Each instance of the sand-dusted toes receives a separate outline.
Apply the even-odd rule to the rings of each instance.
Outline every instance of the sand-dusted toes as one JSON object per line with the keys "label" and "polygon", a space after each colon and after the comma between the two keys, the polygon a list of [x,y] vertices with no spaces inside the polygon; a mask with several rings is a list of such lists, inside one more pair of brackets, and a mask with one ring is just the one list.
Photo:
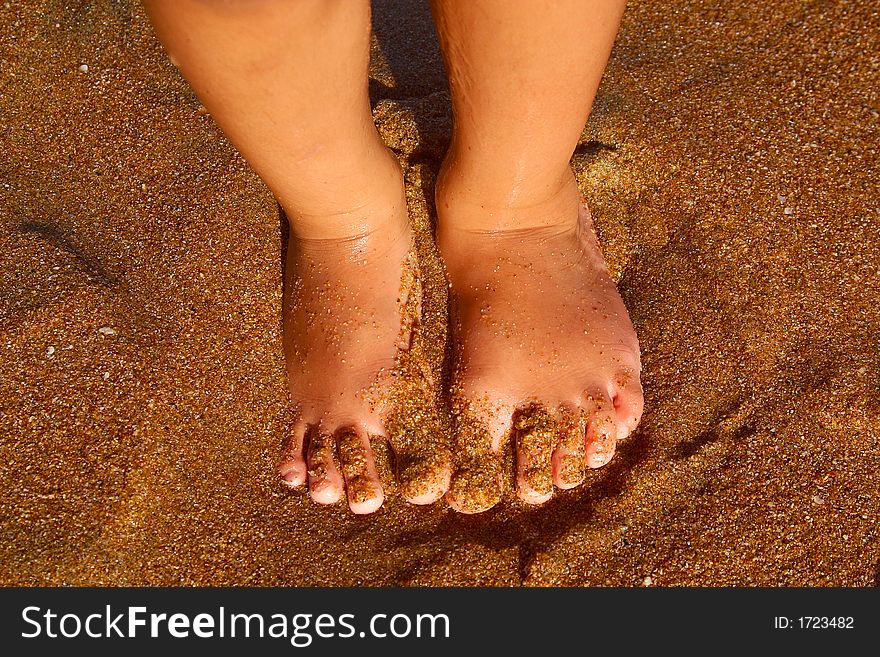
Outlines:
{"label": "sand-dusted toes", "polygon": [[[461,192],[450,194],[438,183],[438,241],[451,283],[453,341],[455,345],[451,393],[456,463],[447,499],[451,506],[463,512],[481,512],[500,500],[506,481],[503,464],[509,444],[514,454],[516,496],[530,505],[548,501],[556,488],[572,488],[583,482],[587,470],[610,462],[618,442],[631,433],[641,417],[643,399],[639,379],[640,366],[638,341],[624,304],[608,273],[592,225],[592,219],[572,176],[560,192],[543,201],[512,208],[490,208]],[[486,227],[495,220],[501,228]]]}

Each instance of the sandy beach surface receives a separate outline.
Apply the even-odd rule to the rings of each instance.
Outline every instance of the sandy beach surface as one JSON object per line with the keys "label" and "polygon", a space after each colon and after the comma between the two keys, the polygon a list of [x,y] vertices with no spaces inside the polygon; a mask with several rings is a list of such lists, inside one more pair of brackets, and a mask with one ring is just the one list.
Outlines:
{"label": "sandy beach surface", "polygon": [[[641,339],[647,407],[643,422],[609,466],[590,473],[587,483],[534,509],[509,498],[488,513],[465,517],[440,504],[420,509],[392,496],[375,516],[353,517],[343,505],[324,509],[279,484],[273,467],[290,420],[281,339],[281,223],[274,199],[224,137],[165,56],[137,2],[0,2],[0,584],[144,585],[762,585],[880,586],[880,209],[878,149],[880,66],[880,9],[871,0],[739,3],[688,0],[632,1],[573,165],[590,201],[602,245]],[[424,329],[439,363],[445,344],[446,283],[429,239],[432,182],[451,131],[449,100],[429,12],[423,1],[376,1],[371,91],[380,132],[406,164],[412,218],[419,232],[427,309]]]}

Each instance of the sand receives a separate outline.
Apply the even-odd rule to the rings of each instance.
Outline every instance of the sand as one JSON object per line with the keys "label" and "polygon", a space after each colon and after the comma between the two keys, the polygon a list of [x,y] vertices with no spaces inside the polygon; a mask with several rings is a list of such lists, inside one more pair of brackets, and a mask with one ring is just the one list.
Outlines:
{"label": "sand", "polygon": [[[880,205],[877,184],[880,13],[873,2],[771,0],[746,7],[700,0],[632,1],[574,163],[580,186],[590,200],[602,245],[641,339],[647,409],[641,426],[607,467],[589,473],[585,484],[533,509],[509,498],[482,516],[463,516],[442,505],[414,508],[393,493],[375,516],[355,518],[342,505],[324,509],[278,483],[273,465],[289,422],[281,341],[281,221],[272,197],[223,136],[164,55],[139,5],[123,0],[87,3],[49,1],[0,4],[0,583],[99,585],[855,585],[880,585],[880,281]],[[433,363],[440,362],[445,344],[445,286],[429,241],[431,184],[450,131],[448,98],[429,15],[422,2],[377,1],[372,89],[381,133],[407,164],[412,215],[419,232]]]}

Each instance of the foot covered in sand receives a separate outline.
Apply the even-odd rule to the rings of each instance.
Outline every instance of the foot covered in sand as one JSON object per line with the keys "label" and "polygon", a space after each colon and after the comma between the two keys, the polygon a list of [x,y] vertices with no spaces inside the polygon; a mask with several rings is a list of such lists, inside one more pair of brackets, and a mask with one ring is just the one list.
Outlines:
{"label": "foot covered in sand", "polygon": [[[322,504],[336,504],[344,494],[353,513],[375,512],[382,504],[385,496],[381,479],[389,480],[385,421],[395,385],[400,354],[409,348],[414,321],[418,318],[420,283],[400,178],[383,193],[377,184],[375,198],[362,202],[345,216],[311,217],[309,236],[291,234],[288,247],[284,309],[284,343],[294,421],[278,470],[284,482],[292,488],[307,484],[311,499]],[[413,503],[430,503],[440,498],[448,486],[448,471],[436,481],[409,482],[402,490],[420,490]],[[423,467],[416,454],[397,454],[399,463],[422,477],[432,469]],[[340,225],[354,227],[350,235],[340,234]],[[321,226],[334,227],[323,236]],[[402,479],[412,478],[411,473],[400,472]]]}
{"label": "foot covered in sand", "polygon": [[493,208],[467,194],[445,189],[441,181],[437,186],[438,242],[452,286],[454,357],[452,388],[455,464],[447,499],[453,508],[469,514],[484,511],[499,501],[505,486],[503,448],[510,438],[514,442],[517,496],[528,504],[540,504],[550,499],[555,488],[573,488],[584,481],[587,468],[598,468],[611,460],[617,442],[631,433],[640,420],[643,404],[638,340],[620,295],[607,271],[594,231],[591,217],[572,176],[549,199],[515,208]]}

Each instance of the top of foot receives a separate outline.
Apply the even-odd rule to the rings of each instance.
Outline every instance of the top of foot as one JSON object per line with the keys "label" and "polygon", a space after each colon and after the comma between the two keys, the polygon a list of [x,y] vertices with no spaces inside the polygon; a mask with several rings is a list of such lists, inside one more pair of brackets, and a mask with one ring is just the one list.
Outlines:
{"label": "top of foot", "polygon": [[455,356],[452,395],[457,423],[456,450],[459,460],[447,498],[453,507],[466,512],[483,511],[499,500],[504,485],[499,453],[507,437],[514,435],[517,467],[516,494],[527,503],[542,503],[552,496],[554,486],[568,489],[584,481],[585,468],[604,466],[613,455],[617,441],[629,435],[640,419],[643,401],[639,379],[640,365],[638,341],[625,307],[605,267],[589,213],[573,181],[547,204],[516,211],[515,221],[497,209],[494,214],[500,221],[532,228],[485,230],[485,208],[461,202],[447,202],[438,189],[439,243],[452,285]]}
{"label": "top of foot", "polygon": [[[295,421],[279,470],[284,482],[293,487],[307,483],[311,497],[319,503],[333,504],[345,496],[354,513],[369,513],[379,508],[385,499],[380,468],[374,448],[389,437],[385,424],[399,371],[400,354],[408,349],[419,304],[418,270],[401,182],[395,192],[382,208],[363,208],[365,231],[352,235],[321,238],[291,235],[285,272],[284,343],[290,392]],[[411,501],[424,504],[436,500],[445,492],[445,481],[425,481]],[[419,459],[399,453],[397,461],[418,470]]]}

